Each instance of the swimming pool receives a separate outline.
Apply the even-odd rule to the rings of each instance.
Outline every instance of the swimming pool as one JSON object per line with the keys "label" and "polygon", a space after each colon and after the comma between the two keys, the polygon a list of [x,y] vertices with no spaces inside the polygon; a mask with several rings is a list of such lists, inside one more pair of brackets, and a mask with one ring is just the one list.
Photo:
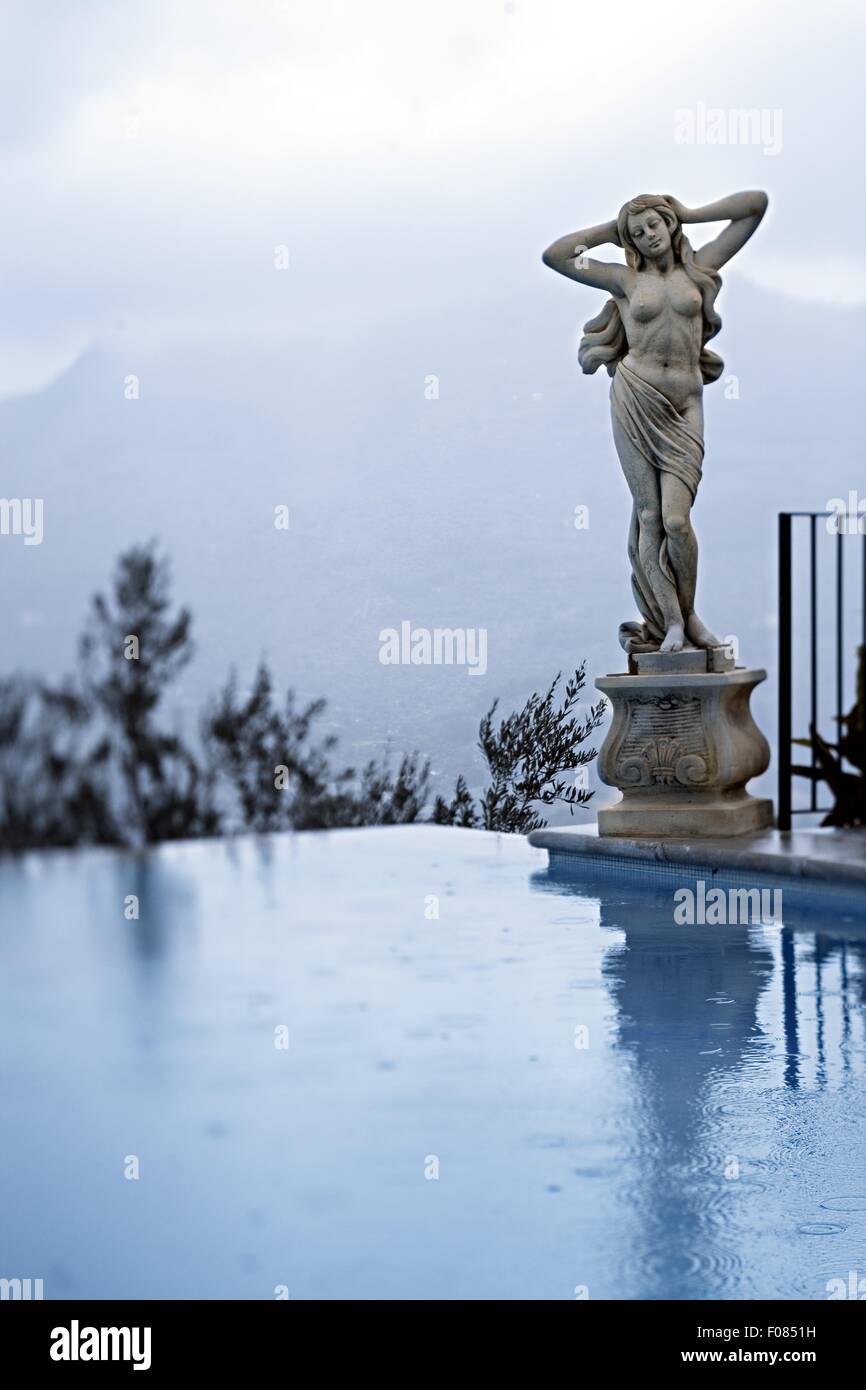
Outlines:
{"label": "swimming pool", "polygon": [[832,905],[785,903],[781,924],[712,926],[675,923],[671,883],[648,887],[609,873],[565,878],[522,839],[427,826],[163,846],[142,856],[106,851],[34,854],[0,864],[0,1176],[3,1192],[0,1277],[43,1279],[45,1298],[798,1298],[827,1299],[830,1281],[866,1274],[866,1110],[864,1096],[866,925]]}

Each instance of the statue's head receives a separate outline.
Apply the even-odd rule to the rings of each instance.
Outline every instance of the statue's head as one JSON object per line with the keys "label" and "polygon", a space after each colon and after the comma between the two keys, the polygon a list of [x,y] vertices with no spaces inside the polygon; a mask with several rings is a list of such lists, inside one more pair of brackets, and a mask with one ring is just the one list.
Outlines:
{"label": "statue's head", "polygon": [[665,197],[661,195],[641,195],[626,203],[620,210],[617,220],[618,236],[625,251],[628,264],[638,270],[644,262],[662,259],[671,251],[677,261],[681,259],[682,236],[681,225],[677,216]]}
{"label": "statue's head", "polygon": [[[620,210],[617,220],[617,233],[630,269],[639,270],[648,262],[660,259],[670,253],[701,292],[703,308],[703,348],[700,361],[702,376],[705,383],[718,379],[723,369],[722,359],[705,345],[720,329],[722,323],[714,306],[722,282],[719,275],[696,264],[692,248],[674,208],[664,195],[641,195],[626,203]],[[598,316],[586,324],[577,359],[585,373],[591,373],[604,364],[612,376],[617,364],[629,352],[627,338],[616,298],[610,298]]]}

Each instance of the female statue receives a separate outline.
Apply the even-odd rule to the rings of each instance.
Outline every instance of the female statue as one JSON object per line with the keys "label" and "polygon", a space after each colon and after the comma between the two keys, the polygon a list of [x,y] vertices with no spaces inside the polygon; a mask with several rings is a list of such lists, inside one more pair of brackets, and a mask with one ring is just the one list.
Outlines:
{"label": "female statue", "polygon": [[[577,360],[586,374],[604,364],[613,379],[610,392],[614,442],[633,500],[628,550],[632,571],[632,588],[643,621],[621,624],[619,637],[626,652],[679,651],[685,646],[708,647],[722,645],[694,612],[698,545],[689,519],[704,461],[702,386],[719,378],[724,364],[706,345],[722,326],[714,305],[722,281],[717,271],[738,252],[760,224],[768,204],[765,192],[740,192],[697,209],[688,209],[673,196],[643,195],[624,204],[616,220],[564,236],[544,251],[543,262],[563,275],[606,292],[611,296],[598,316],[586,324]],[[731,220],[716,238],[695,252],[683,232],[683,224]],[[589,259],[585,252],[606,243],[625,249],[626,265]]]}

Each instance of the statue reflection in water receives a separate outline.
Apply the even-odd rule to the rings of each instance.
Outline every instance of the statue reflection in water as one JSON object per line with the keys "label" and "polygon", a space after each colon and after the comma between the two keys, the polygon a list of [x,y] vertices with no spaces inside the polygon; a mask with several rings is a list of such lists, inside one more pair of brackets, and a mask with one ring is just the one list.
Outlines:
{"label": "statue reflection in water", "polygon": [[650,888],[613,879],[609,871],[590,869],[576,885],[554,867],[533,876],[533,886],[544,892],[598,900],[600,926],[612,935],[602,966],[602,978],[616,1009],[616,1047],[629,1055],[631,1112],[621,1120],[617,1199],[638,1216],[630,1249],[637,1296],[683,1297],[723,1296],[731,1287],[742,1291],[749,1275],[738,1231],[738,1202],[752,1199],[773,1223],[786,1200],[784,1183],[773,1179],[796,1149],[803,1123],[798,1093],[844,1087],[852,1071],[863,1076],[866,943],[834,922],[832,932],[815,931],[814,906],[808,916],[785,903],[784,925],[683,926],[673,921],[673,887]]}

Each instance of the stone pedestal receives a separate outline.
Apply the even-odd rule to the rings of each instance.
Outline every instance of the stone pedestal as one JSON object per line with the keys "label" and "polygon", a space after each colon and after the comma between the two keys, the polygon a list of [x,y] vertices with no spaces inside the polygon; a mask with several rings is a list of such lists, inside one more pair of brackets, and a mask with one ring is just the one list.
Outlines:
{"label": "stone pedestal", "polygon": [[653,653],[630,658],[631,673],[600,678],[595,683],[613,705],[613,719],[599,756],[599,775],[606,784],[621,789],[623,801],[598,813],[600,836],[683,838],[695,836],[731,836],[758,831],[773,823],[772,801],[749,795],[745,783],[769,767],[769,745],[754,722],[749,705],[752,690],[767,677],[765,670],[733,669],[733,661],[722,648],[709,653],[690,650],[676,654]]}

